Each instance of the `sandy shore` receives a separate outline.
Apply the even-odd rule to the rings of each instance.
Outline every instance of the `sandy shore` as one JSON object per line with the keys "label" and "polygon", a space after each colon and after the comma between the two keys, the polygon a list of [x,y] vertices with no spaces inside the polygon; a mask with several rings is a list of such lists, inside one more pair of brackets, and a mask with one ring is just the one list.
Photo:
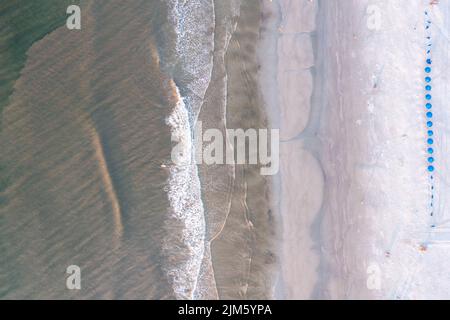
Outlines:
{"label": "sandy shore", "polygon": [[[340,2],[322,1],[280,1],[264,2],[266,15],[278,17],[266,23],[267,29],[262,46],[266,48],[260,56],[263,65],[260,80],[273,125],[280,128],[282,138],[280,159],[279,212],[282,222],[280,274],[276,297],[292,299],[326,298],[339,299],[437,297],[446,287],[425,270],[437,270],[433,265],[442,265],[446,259],[436,260],[437,255],[442,254],[443,240],[432,242],[437,233],[426,231],[432,221],[442,221],[445,230],[445,215],[429,220],[428,190],[425,157],[425,120],[422,108],[423,58],[423,14],[428,2],[352,1]],[[431,9],[437,25],[435,33],[438,64],[447,51],[443,48],[446,18],[444,9],[437,7]],[[431,243],[428,258],[424,257],[419,248],[425,243]],[[447,73],[441,73],[437,88],[442,89]],[[373,25],[374,12],[380,13],[380,25]],[[419,287],[426,286],[433,289],[427,292]],[[436,99],[440,99],[444,91],[438,91]]]}
{"label": "sandy shore", "polygon": [[[271,194],[269,178],[259,174],[260,167],[256,165],[216,165],[218,166],[202,165],[201,168],[205,205],[207,209],[208,239],[210,241],[212,265],[218,298],[224,299],[260,299],[272,297],[272,285],[276,259],[273,244],[275,228],[270,200]],[[243,128],[266,128],[267,119],[262,101],[258,78],[259,63],[256,59],[261,27],[260,1],[243,1],[240,7],[239,17],[235,20],[234,31],[224,55],[221,50],[217,50],[213,80],[217,84],[210,86],[200,117],[204,122],[204,127],[224,129]],[[225,90],[225,99],[222,94],[219,90]]]}

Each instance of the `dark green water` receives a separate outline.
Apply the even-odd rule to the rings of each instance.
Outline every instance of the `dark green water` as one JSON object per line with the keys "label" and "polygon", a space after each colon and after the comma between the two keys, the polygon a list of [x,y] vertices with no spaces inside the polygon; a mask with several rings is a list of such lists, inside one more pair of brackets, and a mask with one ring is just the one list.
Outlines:
{"label": "dark green water", "polygon": [[[65,23],[67,17],[66,12],[67,7],[72,4],[80,4],[80,0],[5,0],[0,3],[0,113],[8,102],[9,98],[13,91],[14,84],[18,77],[26,61],[26,53],[31,46],[49,33]],[[0,191],[2,187],[2,180],[0,183]]]}

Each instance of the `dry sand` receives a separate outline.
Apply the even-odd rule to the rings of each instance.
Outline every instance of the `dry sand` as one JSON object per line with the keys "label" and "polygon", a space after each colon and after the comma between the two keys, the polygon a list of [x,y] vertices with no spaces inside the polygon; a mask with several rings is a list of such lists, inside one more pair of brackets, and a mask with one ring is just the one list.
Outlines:
{"label": "dry sand", "polygon": [[[277,52],[264,51],[261,57],[263,62],[261,83],[273,124],[280,127],[282,141],[280,150],[279,212],[282,223],[280,274],[277,284],[276,297],[290,299],[370,297],[366,289],[365,264],[360,262],[368,250],[359,234],[364,234],[366,222],[351,214],[361,210],[359,180],[355,167],[358,158],[364,150],[363,145],[352,145],[353,141],[346,128],[358,131],[351,116],[352,108],[357,112],[365,101],[358,91],[346,86],[347,81],[356,82],[354,69],[345,74],[347,53],[351,50],[349,42],[354,42],[350,19],[345,19],[344,11],[351,15],[354,4],[339,5],[332,3],[304,0],[293,1],[281,0],[277,2],[264,1],[264,7],[267,15],[278,16],[277,25],[272,24],[266,35],[266,47],[277,45]],[[347,107],[349,112],[346,118],[341,117]],[[277,68],[265,67],[275,63]],[[356,50],[357,41],[351,47]],[[362,133],[360,141],[365,141]]]}
{"label": "dry sand", "polygon": [[[437,270],[433,265],[444,265],[447,259],[436,260],[442,241],[428,255],[428,260],[418,250],[420,244],[429,226],[425,155],[425,126],[422,102],[423,68],[423,11],[427,3],[378,1],[374,3],[383,15],[380,31],[367,26],[369,1],[297,1],[281,0],[277,2],[264,1],[266,14],[278,16],[276,25],[269,23],[261,56],[262,66],[261,83],[272,123],[280,127],[282,135],[279,190],[278,196],[280,217],[282,221],[281,265],[276,297],[292,299],[324,298],[333,299],[395,298],[440,296],[447,287],[426,270]],[[374,269],[381,282],[379,289],[367,285]],[[447,57],[443,39],[438,44],[439,54]],[[442,34],[444,23],[435,16],[438,26],[435,34]],[[442,90],[446,74],[442,71],[438,86]],[[418,284],[434,288],[425,292]],[[275,42],[278,51],[270,51]],[[437,100],[444,94],[438,90]],[[439,136],[444,145],[446,137]]]}
{"label": "dry sand", "polygon": [[[280,154],[280,178],[275,184],[278,191],[279,212],[281,221],[281,246],[280,275],[277,283],[276,298],[303,299],[311,297],[318,278],[319,258],[312,229],[315,218],[321,207],[324,181],[320,165],[303,140],[296,139],[304,132],[310,121],[314,78],[313,73],[314,62],[312,38],[312,33],[315,29],[316,2],[308,1],[282,1],[276,2],[264,1],[264,15],[271,18],[266,20],[260,58],[262,62],[261,83],[273,126],[280,128],[281,139]],[[268,48],[277,48],[274,52]]]}

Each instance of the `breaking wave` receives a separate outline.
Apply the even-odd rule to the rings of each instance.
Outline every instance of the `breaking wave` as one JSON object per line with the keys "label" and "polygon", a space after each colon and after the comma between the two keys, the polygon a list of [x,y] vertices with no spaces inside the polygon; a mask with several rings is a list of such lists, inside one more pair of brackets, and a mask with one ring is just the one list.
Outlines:
{"label": "breaking wave", "polygon": [[192,299],[197,283],[204,252],[205,242],[205,221],[203,204],[201,198],[201,188],[196,164],[191,160],[194,153],[189,115],[182,97],[180,95],[177,87],[178,101],[170,116],[166,119],[166,123],[171,127],[172,138],[177,144],[174,149],[175,163],[171,165],[167,191],[170,204],[170,210],[166,225],[168,233],[163,246],[164,255],[167,261],[166,272],[172,282],[173,287],[177,299]]}
{"label": "breaking wave", "polygon": [[195,147],[193,141],[193,129],[211,78],[213,61],[212,54],[214,47],[214,8],[212,0],[172,0],[167,3],[169,11],[168,21],[173,28],[175,39],[175,50],[162,50],[166,53],[172,52],[172,57],[165,57],[164,61],[168,62],[165,67],[172,75],[178,101],[165,123],[171,127],[172,139],[175,144],[172,154],[173,164],[169,166],[170,171],[167,190],[170,207],[166,225],[167,235],[163,242],[164,267],[177,299],[193,299],[199,276],[205,249],[205,217],[204,208],[201,196],[201,187],[197,167],[193,158],[195,154]]}

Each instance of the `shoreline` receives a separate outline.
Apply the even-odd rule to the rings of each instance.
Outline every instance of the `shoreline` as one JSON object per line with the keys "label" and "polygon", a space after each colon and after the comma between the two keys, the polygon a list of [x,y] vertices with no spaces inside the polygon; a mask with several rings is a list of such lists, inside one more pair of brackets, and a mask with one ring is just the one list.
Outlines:
{"label": "shoreline", "polygon": [[[260,165],[199,165],[202,185],[202,196],[206,208],[207,232],[207,247],[206,252],[210,251],[211,263],[207,273],[215,287],[207,289],[208,293],[201,298],[240,299],[246,298],[257,299],[269,299],[272,295],[271,280],[275,264],[276,256],[272,240],[275,236],[272,210],[270,202],[271,192],[268,178],[260,175]],[[229,4],[219,0],[214,3],[217,13],[216,28],[217,42],[215,48],[213,74],[199,118],[205,130],[209,128],[219,129],[224,136],[227,129],[267,128],[267,116],[263,107],[258,79],[259,67],[257,57],[261,24],[260,1],[246,1],[241,3],[238,15],[231,16],[231,25],[223,21],[223,13],[230,12]],[[232,29],[231,36],[223,31]]]}

